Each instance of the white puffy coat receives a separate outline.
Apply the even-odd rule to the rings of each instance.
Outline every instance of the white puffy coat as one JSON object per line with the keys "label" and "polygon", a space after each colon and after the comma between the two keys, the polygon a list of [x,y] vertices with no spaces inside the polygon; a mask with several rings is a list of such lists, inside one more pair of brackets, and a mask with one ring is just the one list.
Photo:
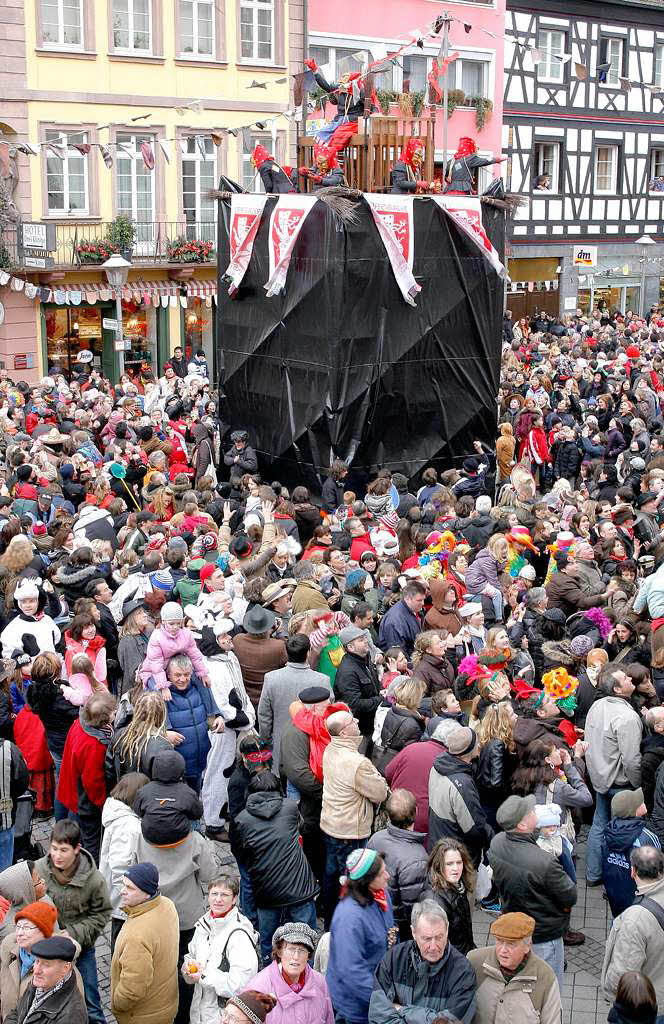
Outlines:
{"label": "white puffy coat", "polygon": [[112,917],[126,920],[126,915],[120,909],[122,879],[128,867],[136,862],[136,846],[141,830],[139,817],[122,801],[110,797],[105,801],[102,814],[103,837],[99,865],[99,869],[108,887],[112,909]]}
{"label": "white puffy coat", "polygon": [[[248,983],[260,970],[255,947],[258,937],[249,920],[235,907],[223,918],[213,919],[209,911],[197,921],[194,934],[188,948],[189,957],[197,962],[202,968],[200,980],[196,981],[190,1014],[190,1024],[218,1024],[220,1016],[218,997],[227,998],[247,987]],[[219,967],[225,947],[230,969],[227,973],[220,971]],[[185,980],[190,981],[192,976],[184,973]]]}

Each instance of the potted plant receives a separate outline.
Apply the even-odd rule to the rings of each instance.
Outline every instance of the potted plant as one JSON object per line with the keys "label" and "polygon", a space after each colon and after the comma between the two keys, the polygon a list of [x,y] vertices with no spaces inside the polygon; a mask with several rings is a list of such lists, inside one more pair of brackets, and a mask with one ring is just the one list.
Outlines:
{"label": "potted plant", "polygon": [[114,246],[106,238],[97,238],[78,242],[76,246],[76,255],[80,264],[100,264],[106,261],[112,255],[119,252],[118,247]]}
{"label": "potted plant", "polygon": [[214,248],[214,242],[192,239],[188,239],[184,236],[178,236],[177,238],[167,243],[167,260],[172,263],[201,263],[210,261]]}
{"label": "potted plant", "polygon": [[118,215],[108,229],[106,235],[106,240],[115,247],[112,251],[119,252],[126,260],[131,260],[133,246],[136,234],[136,227],[132,219],[124,215]]}
{"label": "potted plant", "polygon": [[481,96],[473,97],[473,103],[475,107],[475,117],[477,130],[481,132],[485,126],[486,122],[490,119],[493,109],[493,104],[491,100]]}

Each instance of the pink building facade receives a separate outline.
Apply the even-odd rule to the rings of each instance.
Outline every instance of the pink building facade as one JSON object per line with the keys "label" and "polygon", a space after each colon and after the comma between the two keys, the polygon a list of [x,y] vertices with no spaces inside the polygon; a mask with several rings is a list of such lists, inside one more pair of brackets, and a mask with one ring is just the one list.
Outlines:
{"label": "pink building facade", "polygon": [[[459,138],[468,135],[474,138],[481,156],[499,155],[501,151],[504,64],[505,0],[462,0],[444,5],[430,0],[365,0],[359,3],[355,0],[308,0],[308,52],[336,81],[339,72],[348,69],[347,58],[361,50],[372,50],[372,46],[388,46],[388,54],[399,49],[414,29],[422,29],[446,9],[451,18],[449,53],[459,52],[459,58],[449,66],[449,90],[455,90],[458,103],[448,121],[448,156],[454,153]],[[425,39],[423,48],[412,46],[377,83],[379,92],[418,94],[427,88],[427,75],[440,48],[441,37]],[[438,171],[443,167],[443,112],[438,106],[435,135],[435,159]],[[479,187],[481,192],[493,177],[500,175],[500,166],[480,170]],[[389,111],[397,114],[400,108],[394,104]],[[491,102],[492,109],[477,99]]]}

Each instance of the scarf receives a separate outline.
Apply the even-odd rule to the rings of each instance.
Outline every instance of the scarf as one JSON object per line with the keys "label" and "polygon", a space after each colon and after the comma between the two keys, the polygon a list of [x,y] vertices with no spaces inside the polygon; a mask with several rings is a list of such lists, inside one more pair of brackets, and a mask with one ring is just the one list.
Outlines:
{"label": "scarf", "polygon": [[80,863],[80,852],[74,860],[71,866],[66,869],[57,868],[52,862],[51,865],[51,871],[58,884],[63,885],[67,885],[75,875]]}
{"label": "scarf", "polygon": [[380,908],[385,914],[388,909],[387,895],[384,889],[374,890],[372,894],[374,901]]}
{"label": "scarf", "polygon": [[22,980],[33,968],[36,957],[32,955],[29,951],[19,948],[20,974]]}
{"label": "scarf", "polygon": [[336,711],[348,710],[347,704],[339,703],[330,705],[324,716],[316,715],[304,705],[293,716],[293,724],[304,733],[310,737],[309,750],[309,765],[312,772],[319,782],[323,783],[323,770],[322,761],[324,752],[331,739],[325,723],[327,717]]}

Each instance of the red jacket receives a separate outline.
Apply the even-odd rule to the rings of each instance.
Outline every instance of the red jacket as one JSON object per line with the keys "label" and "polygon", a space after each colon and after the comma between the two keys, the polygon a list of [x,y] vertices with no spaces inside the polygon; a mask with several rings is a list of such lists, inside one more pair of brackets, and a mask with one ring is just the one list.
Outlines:
{"label": "red jacket", "polygon": [[73,723],[68,734],[64,749],[57,793],[57,798],[72,812],[78,812],[79,800],[79,785],[88,800],[99,808],[103,806],[107,796],[104,772],[104,765],[107,743],[102,741],[102,732],[89,726],[83,727],[79,719]]}
{"label": "red jacket", "polygon": [[376,554],[375,550],[370,540],[368,531],[364,534],[353,538],[350,550],[350,559],[359,563],[361,556],[366,550]]}
{"label": "red jacket", "polygon": [[384,771],[385,777],[392,791],[397,788],[406,788],[416,797],[416,808],[415,831],[428,833],[429,825],[429,776],[435,760],[446,750],[442,743],[429,739],[407,745],[389,762]]}

